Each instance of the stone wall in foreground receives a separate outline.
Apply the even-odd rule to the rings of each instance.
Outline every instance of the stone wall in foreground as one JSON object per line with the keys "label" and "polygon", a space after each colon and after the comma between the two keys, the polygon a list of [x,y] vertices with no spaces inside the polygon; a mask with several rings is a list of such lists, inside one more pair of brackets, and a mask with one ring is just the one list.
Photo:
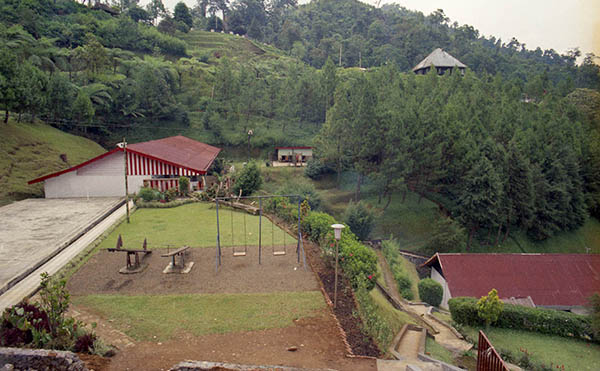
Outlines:
{"label": "stone wall in foreground", "polygon": [[0,347],[0,370],[41,370],[78,371],[86,371],[88,370],[75,353],[66,351],[44,350],[13,348]]}

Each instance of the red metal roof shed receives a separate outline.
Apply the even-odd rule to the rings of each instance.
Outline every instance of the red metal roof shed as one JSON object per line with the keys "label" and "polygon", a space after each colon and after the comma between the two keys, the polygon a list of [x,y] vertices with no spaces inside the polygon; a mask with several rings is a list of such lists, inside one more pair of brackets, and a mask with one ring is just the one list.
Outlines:
{"label": "red metal roof shed", "polygon": [[436,254],[422,265],[436,267],[446,280],[452,297],[467,296],[476,298],[486,295],[493,288],[497,289],[501,298],[520,297],[530,296],[535,304],[539,306],[561,307],[584,306],[588,304],[588,298],[595,292],[600,292],[600,254]]}

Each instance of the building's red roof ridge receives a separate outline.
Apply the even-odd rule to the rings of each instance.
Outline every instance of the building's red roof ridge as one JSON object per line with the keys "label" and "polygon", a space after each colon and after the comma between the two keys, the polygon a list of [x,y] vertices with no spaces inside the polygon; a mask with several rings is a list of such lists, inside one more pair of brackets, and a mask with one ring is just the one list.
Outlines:
{"label": "building's red roof ridge", "polygon": [[496,288],[502,298],[531,296],[536,305],[565,307],[586,305],[588,297],[594,292],[600,291],[600,254],[536,253],[451,253],[445,254],[434,254],[424,265],[432,266],[438,261],[453,297],[462,296],[480,297],[487,294],[492,288]]}
{"label": "building's red roof ridge", "polygon": [[[221,150],[218,148],[180,135],[161,139],[127,145],[127,151],[134,153],[178,167],[201,173],[205,173]],[[72,167],[37,178],[29,181],[28,184],[32,184],[70,172],[78,169],[118,151],[123,151],[123,148],[117,147],[105,153]]]}

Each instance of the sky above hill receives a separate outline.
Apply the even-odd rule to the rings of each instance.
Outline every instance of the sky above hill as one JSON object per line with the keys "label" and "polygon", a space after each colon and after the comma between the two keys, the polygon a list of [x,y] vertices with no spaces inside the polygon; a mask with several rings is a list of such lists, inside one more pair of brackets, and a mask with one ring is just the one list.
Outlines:
{"label": "sky above hill", "polygon": [[[600,57],[600,0],[474,0],[381,0],[381,4],[396,3],[409,9],[421,11],[426,15],[437,9],[442,9],[452,22],[457,21],[460,25],[469,24],[473,26],[486,36],[494,36],[507,42],[514,36],[529,49],[534,49],[539,46],[543,49],[553,49],[562,55],[570,49],[578,46],[583,54],[593,52]],[[163,0],[166,6],[172,10],[180,0]],[[196,6],[197,0],[183,0],[190,7]],[[378,0],[360,0],[371,5],[377,5]],[[150,0],[142,0],[139,4],[146,4]],[[307,3],[309,0],[300,0],[299,3]]]}

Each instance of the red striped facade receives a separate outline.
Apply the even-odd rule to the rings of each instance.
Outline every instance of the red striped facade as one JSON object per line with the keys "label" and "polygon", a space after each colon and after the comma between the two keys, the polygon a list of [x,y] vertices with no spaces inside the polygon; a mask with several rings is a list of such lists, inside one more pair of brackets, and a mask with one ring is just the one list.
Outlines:
{"label": "red striped facade", "polygon": [[145,175],[153,177],[144,180],[144,184],[152,188],[162,191],[168,190],[169,188],[178,187],[178,176],[184,176],[191,177],[198,176],[198,188],[202,189],[202,173],[191,169],[171,164],[155,159],[147,157],[137,153],[127,152],[127,157],[128,175],[134,176]]}

